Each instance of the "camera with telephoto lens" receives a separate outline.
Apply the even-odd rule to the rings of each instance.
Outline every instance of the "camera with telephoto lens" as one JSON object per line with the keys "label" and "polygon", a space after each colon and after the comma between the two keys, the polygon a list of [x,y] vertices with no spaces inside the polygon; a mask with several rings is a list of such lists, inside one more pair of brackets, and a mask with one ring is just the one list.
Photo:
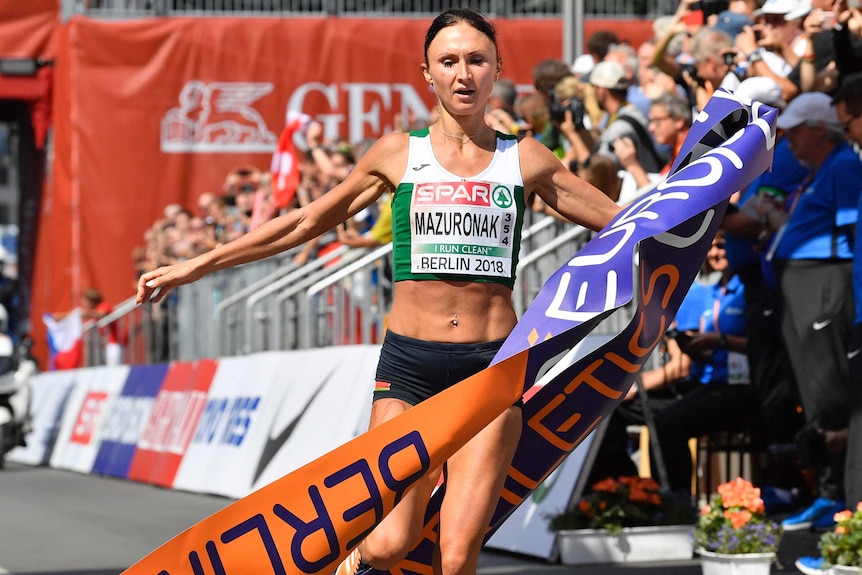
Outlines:
{"label": "camera with telephoto lens", "polygon": [[581,130],[585,129],[584,118],[586,112],[584,103],[582,99],[575,97],[570,98],[562,102],[559,101],[553,91],[551,91],[551,100],[549,106],[549,115],[551,120],[556,123],[561,123],[565,121],[565,111],[571,112],[572,120],[577,130]]}

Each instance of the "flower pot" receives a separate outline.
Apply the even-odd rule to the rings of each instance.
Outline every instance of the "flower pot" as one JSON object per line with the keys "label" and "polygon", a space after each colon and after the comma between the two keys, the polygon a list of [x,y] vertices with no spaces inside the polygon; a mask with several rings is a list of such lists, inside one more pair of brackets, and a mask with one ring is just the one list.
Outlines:
{"label": "flower pot", "polygon": [[620,534],[615,536],[602,529],[582,529],[557,531],[557,540],[561,563],[568,565],[603,563],[626,563],[691,559],[691,525],[673,525],[671,526],[655,526],[624,528]]}
{"label": "flower pot", "polygon": [[832,565],[832,571],[833,575],[858,575],[862,574],[862,568],[854,566],[842,565]]}
{"label": "flower pot", "polygon": [[721,554],[699,549],[697,552],[700,557],[703,575],[769,575],[776,553]]}

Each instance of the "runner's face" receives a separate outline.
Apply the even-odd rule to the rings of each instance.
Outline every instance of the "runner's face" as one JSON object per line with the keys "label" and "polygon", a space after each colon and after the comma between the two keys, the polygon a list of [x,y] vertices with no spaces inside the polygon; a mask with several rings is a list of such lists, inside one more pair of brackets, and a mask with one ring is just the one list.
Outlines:
{"label": "runner's face", "polygon": [[479,110],[483,111],[491,94],[498,71],[498,62],[497,53],[493,43],[488,37],[465,22],[460,22],[441,30],[430,44],[427,53],[427,64],[422,64],[426,81],[433,82],[434,89],[442,105],[451,112],[456,114]]}

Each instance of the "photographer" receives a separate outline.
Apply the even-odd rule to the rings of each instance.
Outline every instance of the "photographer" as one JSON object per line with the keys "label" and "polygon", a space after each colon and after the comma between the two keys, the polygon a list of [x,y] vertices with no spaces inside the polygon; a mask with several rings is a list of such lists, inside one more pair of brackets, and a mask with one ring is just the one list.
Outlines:
{"label": "photographer", "polygon": [[689,87],[690,92],[693,96],[694,107],[698,110],[702,110],[705,104],[717,89],[724,88],[734,92],[741,82],[735,71],[736,66],[735,62],[736,50],[733,39],[727,34],[719,29],[709,28],[703,28],[694,37],[692,43],[692,55],[694,59],[694,67],[684,67],[682,71],[683,79]]}
{"label": "photographer", "polygon": [[806,40],[805,49],[801,58],[788,77],[801,92],[821,91],[830,94],[834,93],[847,78],[862,72],[862,13],[858,2],[845,0],[815,0],[790,16],[801,16]]}
{"label": "photographer", "polygon": [[630,82],[622,65],[616,62],[606,61],[596,65],[589,77],[589,83],[593,88],[598,105],[605,113],[603,124],[599,126],[601,133],[592,152],[609,155],[616,159],[618,167],[623,168],[613,148],[615,140],[627,138],[634,142],[638,162],[647,173],[659,172],[667,160],[657,153],[653,140],[649,133],[647,120],[636,107],[628,103],[626,98]]}
{"label": "photographer", "polygon": [[575,76],[569,76],[562,79],[550,93],[550,102],[548,108],[548,116],[550,121],[565,139],[563,145],[564,153],[562,159],[563,163],[568,166],[585,164],[590,156],[594,141],[589,128],[591,124],[586,108],[584,88]]}
{"label": "photographer", "polygon": [[[557,59],[548,59],[540,62],[534,67],[532,72],[534,82],[535,94],[539,96],[544,104],[546,115],[549,110],[554,90],[558,83],[564,79],[573,76],[571,69],[567,63]],[[540,106],[531,102],[535,115],[532,128],[532,134],[559,157],[562,158],[564,151],[558,124],[549,121],[546,116],[542,129],[537,126],[543,118],[540,117]],[[522,103],[519,112],[527,122],[531,122],[530,114],[525,111]]]}
{"label": "photographer", "polygon": [[801,14],[799,7],[805,3],[801,0],[788,1],[782,0],[768,0],[762,7],[754,12],[755,24],[746,28],[736,36],[735,43],[745,61],[745,77],[762,77],[771,79],[780,86],[782,99],[788,101],[798,93],[798,89],[787,77],[804,53],[807,41],[800,25]]}
{"label": "photographer", "polygon": [[[703,26],[693,34],[687,28],[685,21],[692,12],[692,5],[696,4],[696,0],[682,0],[665,34],[659,39],[653,59],[653,64],[676,80],[686,90],[691,104],[698,112],[719,87],[734,91],[741,81],[735,72],[737,50],[734,44],[734,39],[720,27]],[[687,56],[689,61],[678,60],[669,54],[668,48],[679,33],[689,38],[691,43]]]}

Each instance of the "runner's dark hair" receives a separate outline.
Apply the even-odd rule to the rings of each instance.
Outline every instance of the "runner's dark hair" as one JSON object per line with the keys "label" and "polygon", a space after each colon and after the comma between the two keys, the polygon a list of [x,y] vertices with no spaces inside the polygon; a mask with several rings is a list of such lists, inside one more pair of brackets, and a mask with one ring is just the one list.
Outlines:
{"label": "runner's dark hair", "polygon": [[437,16],[427,30],[424,45],[424,51],[427,64],[427,55],[430,44],[442,29],[456,24],[460,22],[465,22],[488,37],[492,42],[499,55],[499,49],[497,43],[497,34],[496,29],[489,19],[481,13],[473,9],[467,8],[448,10]]}

